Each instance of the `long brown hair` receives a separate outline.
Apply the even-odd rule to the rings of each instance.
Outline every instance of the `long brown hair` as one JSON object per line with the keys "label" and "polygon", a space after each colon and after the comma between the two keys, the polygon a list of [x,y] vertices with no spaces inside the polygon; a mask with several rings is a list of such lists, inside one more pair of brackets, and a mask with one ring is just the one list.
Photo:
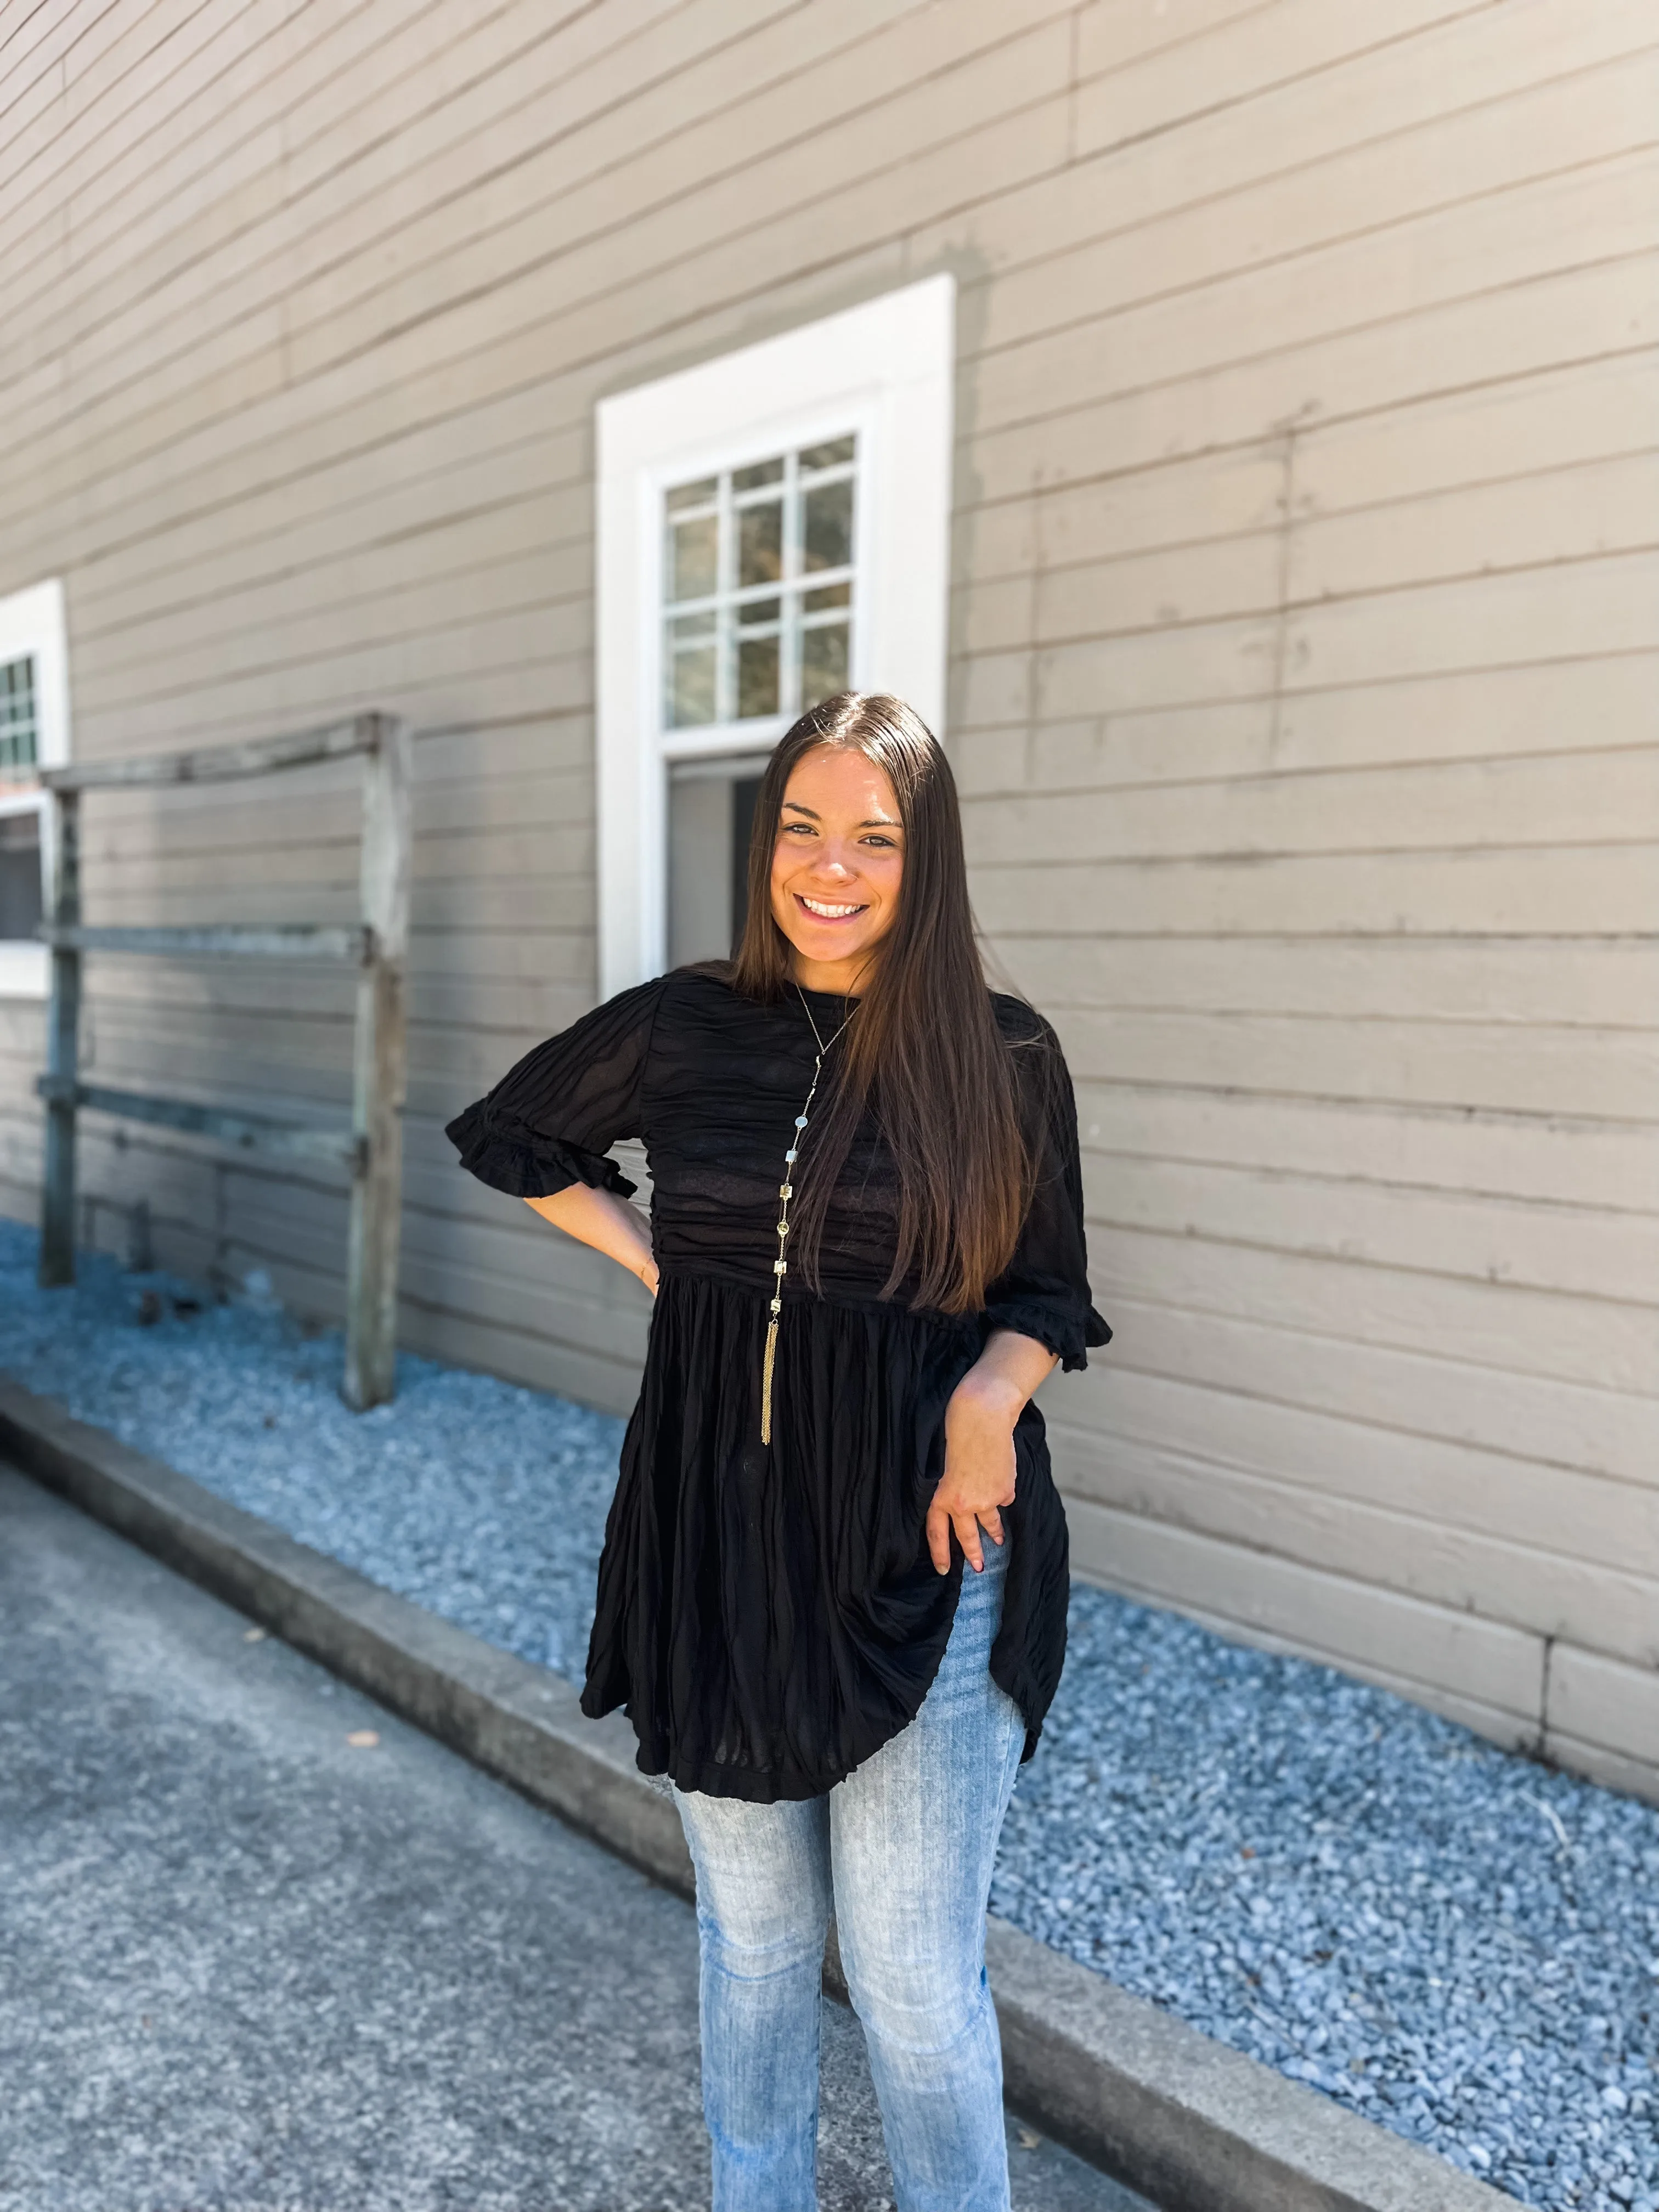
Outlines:
{"label": "long brown hair", "polygon": [[781,1000],[791,988],[793,949],[771,912],[771,873],[785,792],[797,763],[820,744],[857,750],[887,776],[905,836],[897,915],[880,947],[845,1039],[845,1056],[800,1182],[791,1255],[811,1284],[830,1194],[866,1106],[872,1108],[897,1169],[898,1244],[883,1296],[890,1296],[914,1268],[916,1304],[953,1314],[981,1310],[988,1285],[1009,1264],[1030,1200],[1035,1168],[1022,1130],[1015,1067],[997,1024],[981,963],[967,885],[960,812],[953,776],[940,744],[914,710],[892,695],[842,692],[803,714],[780,741],[769,761],[757,799],[748,864],[748,908],[744,932],[727,975],[739,994],[765,1003]]}

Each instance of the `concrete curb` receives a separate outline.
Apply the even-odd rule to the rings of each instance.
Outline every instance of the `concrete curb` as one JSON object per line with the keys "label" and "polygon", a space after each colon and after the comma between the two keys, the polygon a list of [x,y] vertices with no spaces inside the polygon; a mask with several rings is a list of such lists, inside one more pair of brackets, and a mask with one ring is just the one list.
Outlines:
{"label": "concrete curb", "polygon": [[[690,1865],[672,1798],[636,1771],[633,1732],[619,1714],[599,1724],[584,1718],[570,1685],[430,1614],[16,1384],[0,1382],[0,1455],[672,1888],[690,1894]],[[1172,2212],[1514,2212],[1512,2201],[1411,2144],[1160,2011],[993,1917],[987,1959],[1000,2018],[1009,2100],[1030,2118]]]}

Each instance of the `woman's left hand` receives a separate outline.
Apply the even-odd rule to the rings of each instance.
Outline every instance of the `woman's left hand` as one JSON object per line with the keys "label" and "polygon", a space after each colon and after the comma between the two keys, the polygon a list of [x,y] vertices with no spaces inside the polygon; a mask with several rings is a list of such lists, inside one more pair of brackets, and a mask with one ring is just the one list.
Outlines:
{"label": "woman's left hand", "polygon": [[994,1331],[981,1357],[957,1385],[947,1406],[945,1419],[945,1468],[927,1516],[927,1537],[932,1561],[939,1575],[949,1572],[952,1530],[969,1565],[977,1572],[984,1571],[981,1528],[1000,1546],[1004,1539],[1000,1508],[1013,1504],[1016,1493],[1015,1425],[1029,1398],[1055,1364],[1054,1356],[1038,1342],[1010,1331]]}

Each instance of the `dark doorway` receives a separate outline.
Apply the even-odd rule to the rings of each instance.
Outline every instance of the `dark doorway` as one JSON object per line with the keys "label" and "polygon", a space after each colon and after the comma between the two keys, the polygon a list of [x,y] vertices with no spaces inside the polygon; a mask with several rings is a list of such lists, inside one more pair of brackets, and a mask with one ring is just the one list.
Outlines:
{"label": "dark doorway", "polygon": [[757,773],[734,777],[732,786],[732,945],[734,955],[746,923],[748,900],[748,874],[749,852],[757,805],[763,777]]}

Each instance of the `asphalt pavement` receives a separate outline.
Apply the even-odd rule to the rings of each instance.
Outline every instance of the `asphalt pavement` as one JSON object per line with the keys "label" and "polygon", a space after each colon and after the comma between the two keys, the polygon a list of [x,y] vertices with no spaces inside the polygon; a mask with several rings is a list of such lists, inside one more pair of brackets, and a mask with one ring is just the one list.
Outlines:
{"label": "asphalt pavement", "polygon": [[[697,2097],[696,1928],[690,1907],[9,1468],[0,1468],[0,2209],[15,2212],[674,2212],[708,2204],[708,2158]],[[823,2212],[877,2212],[892,2196],[860,2030],[845,2009],[826,2002],[820,2187]],[[1020,2212],[1152,2212],[1141,2201],[1011,2118],[1014,2201]]]}

